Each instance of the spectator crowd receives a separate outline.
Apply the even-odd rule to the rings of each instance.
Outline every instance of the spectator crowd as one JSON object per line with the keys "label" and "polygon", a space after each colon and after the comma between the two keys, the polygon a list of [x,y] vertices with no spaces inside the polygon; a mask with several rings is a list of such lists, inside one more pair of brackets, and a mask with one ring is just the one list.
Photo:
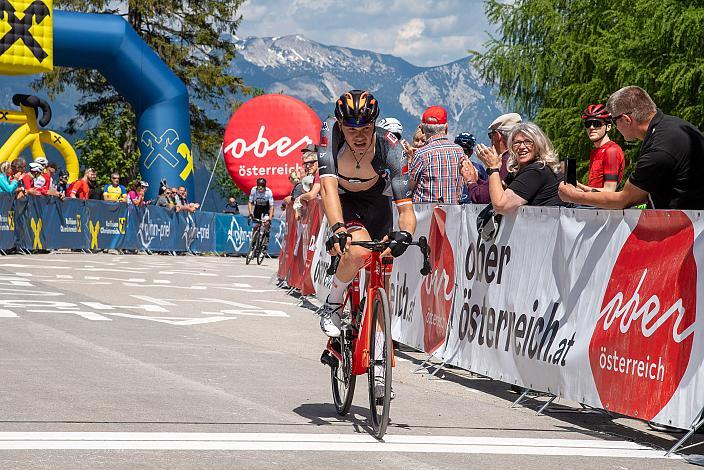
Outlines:
{"label": "spectator crowd", "polygon": [[108,184],[100,185],[97,181],[97,172],[92,168],[86,168],[81,178],[69,184],[67,172],[59,169],[56,163],[50,162],[44,157],[39,157],[29,163],[24,159],[19,157],[11,161],[6,161],[0,164],[0,193],[13,193],[19,200],[27,195],[40,196],[53,196],[62,199],[69,198],[98,200],[125,203],[136,206],[153,204],[178,211],[193,212],[199,208],[199,204],[190,202],[185,186],[169,187],[165,180],[161,182],[157,200],[147,200],[145,193],[150,184],[144,181],[136,180],[130,183],[127,189],[121,182],[121,175],[116,172],[112,173]]}
{"label": "spectator crowd", "polygon": [[[535,123],[525,121],[519,113],[507,113],[497,117],[487,129],[488,144],[478,144],[473,134],[464,129],[453,138],[449,134],[447,110],[440,106],[432,106],[426,109],[409,142],[403,138],[403,127],[397,119],[388,117],[377,121],[376,125],[395,135],[400,141],[407,159],[414,203],[491,204],[496,214],[512,214],[521,206],[559,206],[622,209],[630,207],[657,209],[704,209],[704,185],[699,184],[704,178],[704,137],[699,129],[682,119],[664,114],[656,105],[646,91],[636,86],[627,86],[613,93],[605,103],[587,104],[581,115],[585,135],[593,147],[589,155],[589,169],[587,184],[565,180],[565,161],[560,159],[548,135]],[[289,175],[293,189],[284,202],[292,207],[298,219],[306,203],[317,196],[320,190],[317,175],[317,157],[313,145],[303,151],[303,168]],[[618,130],[626,141],[642,141],[635,168],[629,176],[624,175],[628,163],[620,146],[609,135],[614,129]]]}

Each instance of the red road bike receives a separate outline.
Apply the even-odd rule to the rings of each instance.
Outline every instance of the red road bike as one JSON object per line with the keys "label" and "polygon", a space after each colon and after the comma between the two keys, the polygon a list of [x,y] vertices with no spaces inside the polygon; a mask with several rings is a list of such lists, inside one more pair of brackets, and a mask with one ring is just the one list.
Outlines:
{"label": "red road bike", "polygon": [[[384,286],[386,267],[390,265],[392,258],[381,258],[381,254],[389,245],[389,241],[353,241],[352,245],[365,247],[372,252],[367,265],[369,277],[366,289],[366,294],[363,298],[359,274],[354,278],[347,290],[343,304],[341,334],[339,338],[330,338],[320,361],[331,367],[332,394],[337,413],[344,416],[349,412],[354,393],[357,375],[367,374],[370,411],[370,421],[376,438],[381,439],[385,434],[389,419],[390,402],[392,397],[392,368],[394,364],[394,353],[391,332],[391,315],[387,292]],[[426,237],[420,237],[417,241],[409,244],[419,247],[423,256],[423,267],[420,271],[423,276],[430,272],[429,249]],[[333,257],[328,274],[334,274],[340,257]]]}

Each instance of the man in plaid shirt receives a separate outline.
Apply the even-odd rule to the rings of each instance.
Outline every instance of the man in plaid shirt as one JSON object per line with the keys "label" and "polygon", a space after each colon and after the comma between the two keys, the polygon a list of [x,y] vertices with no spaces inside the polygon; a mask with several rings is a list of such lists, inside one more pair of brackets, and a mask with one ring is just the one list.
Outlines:
{"label": "man in plaid shirt", "polygon": [[438,203],[457,204],[462,193],[464,184],[460,171],[460,162],[464,155],[462,148],[452,142],[448,138],[447,112],[441,106],[432,106],[423,113],[422,118],[421,128],[427,139],[427,144],[417,150],[411,162],[410,175],[414,191],[412,199],[413,203]]}

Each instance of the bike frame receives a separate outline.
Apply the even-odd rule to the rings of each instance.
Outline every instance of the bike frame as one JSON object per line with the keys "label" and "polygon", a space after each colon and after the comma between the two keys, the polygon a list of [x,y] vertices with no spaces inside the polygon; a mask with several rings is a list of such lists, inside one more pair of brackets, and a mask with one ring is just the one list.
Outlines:
{"label": "bike frame", "polygon": [[[382,262],[381,253],[372,250],[369,260],[362,269],[368,269],[370,275],[366,287],[366,302],[360,326],[356,325],[356,320],[354,313],[358,311],[361,304],[360,274],[357,274],[351,283],[346,295],[344,305],[351,299],[351,313],[353,317],[351,323],[353,328],[357,327],[357,335],[353,339],[352,374],[357,375],[362,375],[367,373],[370,363],[370,347],[372,327],[371,323],[374,291],[379,288],[384,289],[384,266]],[[341,356],[333,347],[329,339],[327,348],[338,361],[343,361]],[[392,367],[395,367],[395,359],[392,353]]]}

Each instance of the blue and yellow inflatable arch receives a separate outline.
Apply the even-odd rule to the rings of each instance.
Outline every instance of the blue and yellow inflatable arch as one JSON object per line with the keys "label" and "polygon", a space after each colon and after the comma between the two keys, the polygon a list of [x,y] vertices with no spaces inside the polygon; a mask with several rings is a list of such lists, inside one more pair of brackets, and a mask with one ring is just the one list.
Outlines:
{"label": "blue and yellow inflatable arch", "polygon": [[92,14],[52,10],[51,0],[0,0],[0,74],[36,73],[53,69],[53,65],[94,69],[100,72],[117,91],[132,105],[137,117],[137,136],[141,155],[140,164],[141,175],[150,183],[148,195],[154,198],[160,181],[164,177],[171,186],[185,185],[190,194],[194,195],[188,92],[186,86],[140,37],[122,17],[115,15]]}

